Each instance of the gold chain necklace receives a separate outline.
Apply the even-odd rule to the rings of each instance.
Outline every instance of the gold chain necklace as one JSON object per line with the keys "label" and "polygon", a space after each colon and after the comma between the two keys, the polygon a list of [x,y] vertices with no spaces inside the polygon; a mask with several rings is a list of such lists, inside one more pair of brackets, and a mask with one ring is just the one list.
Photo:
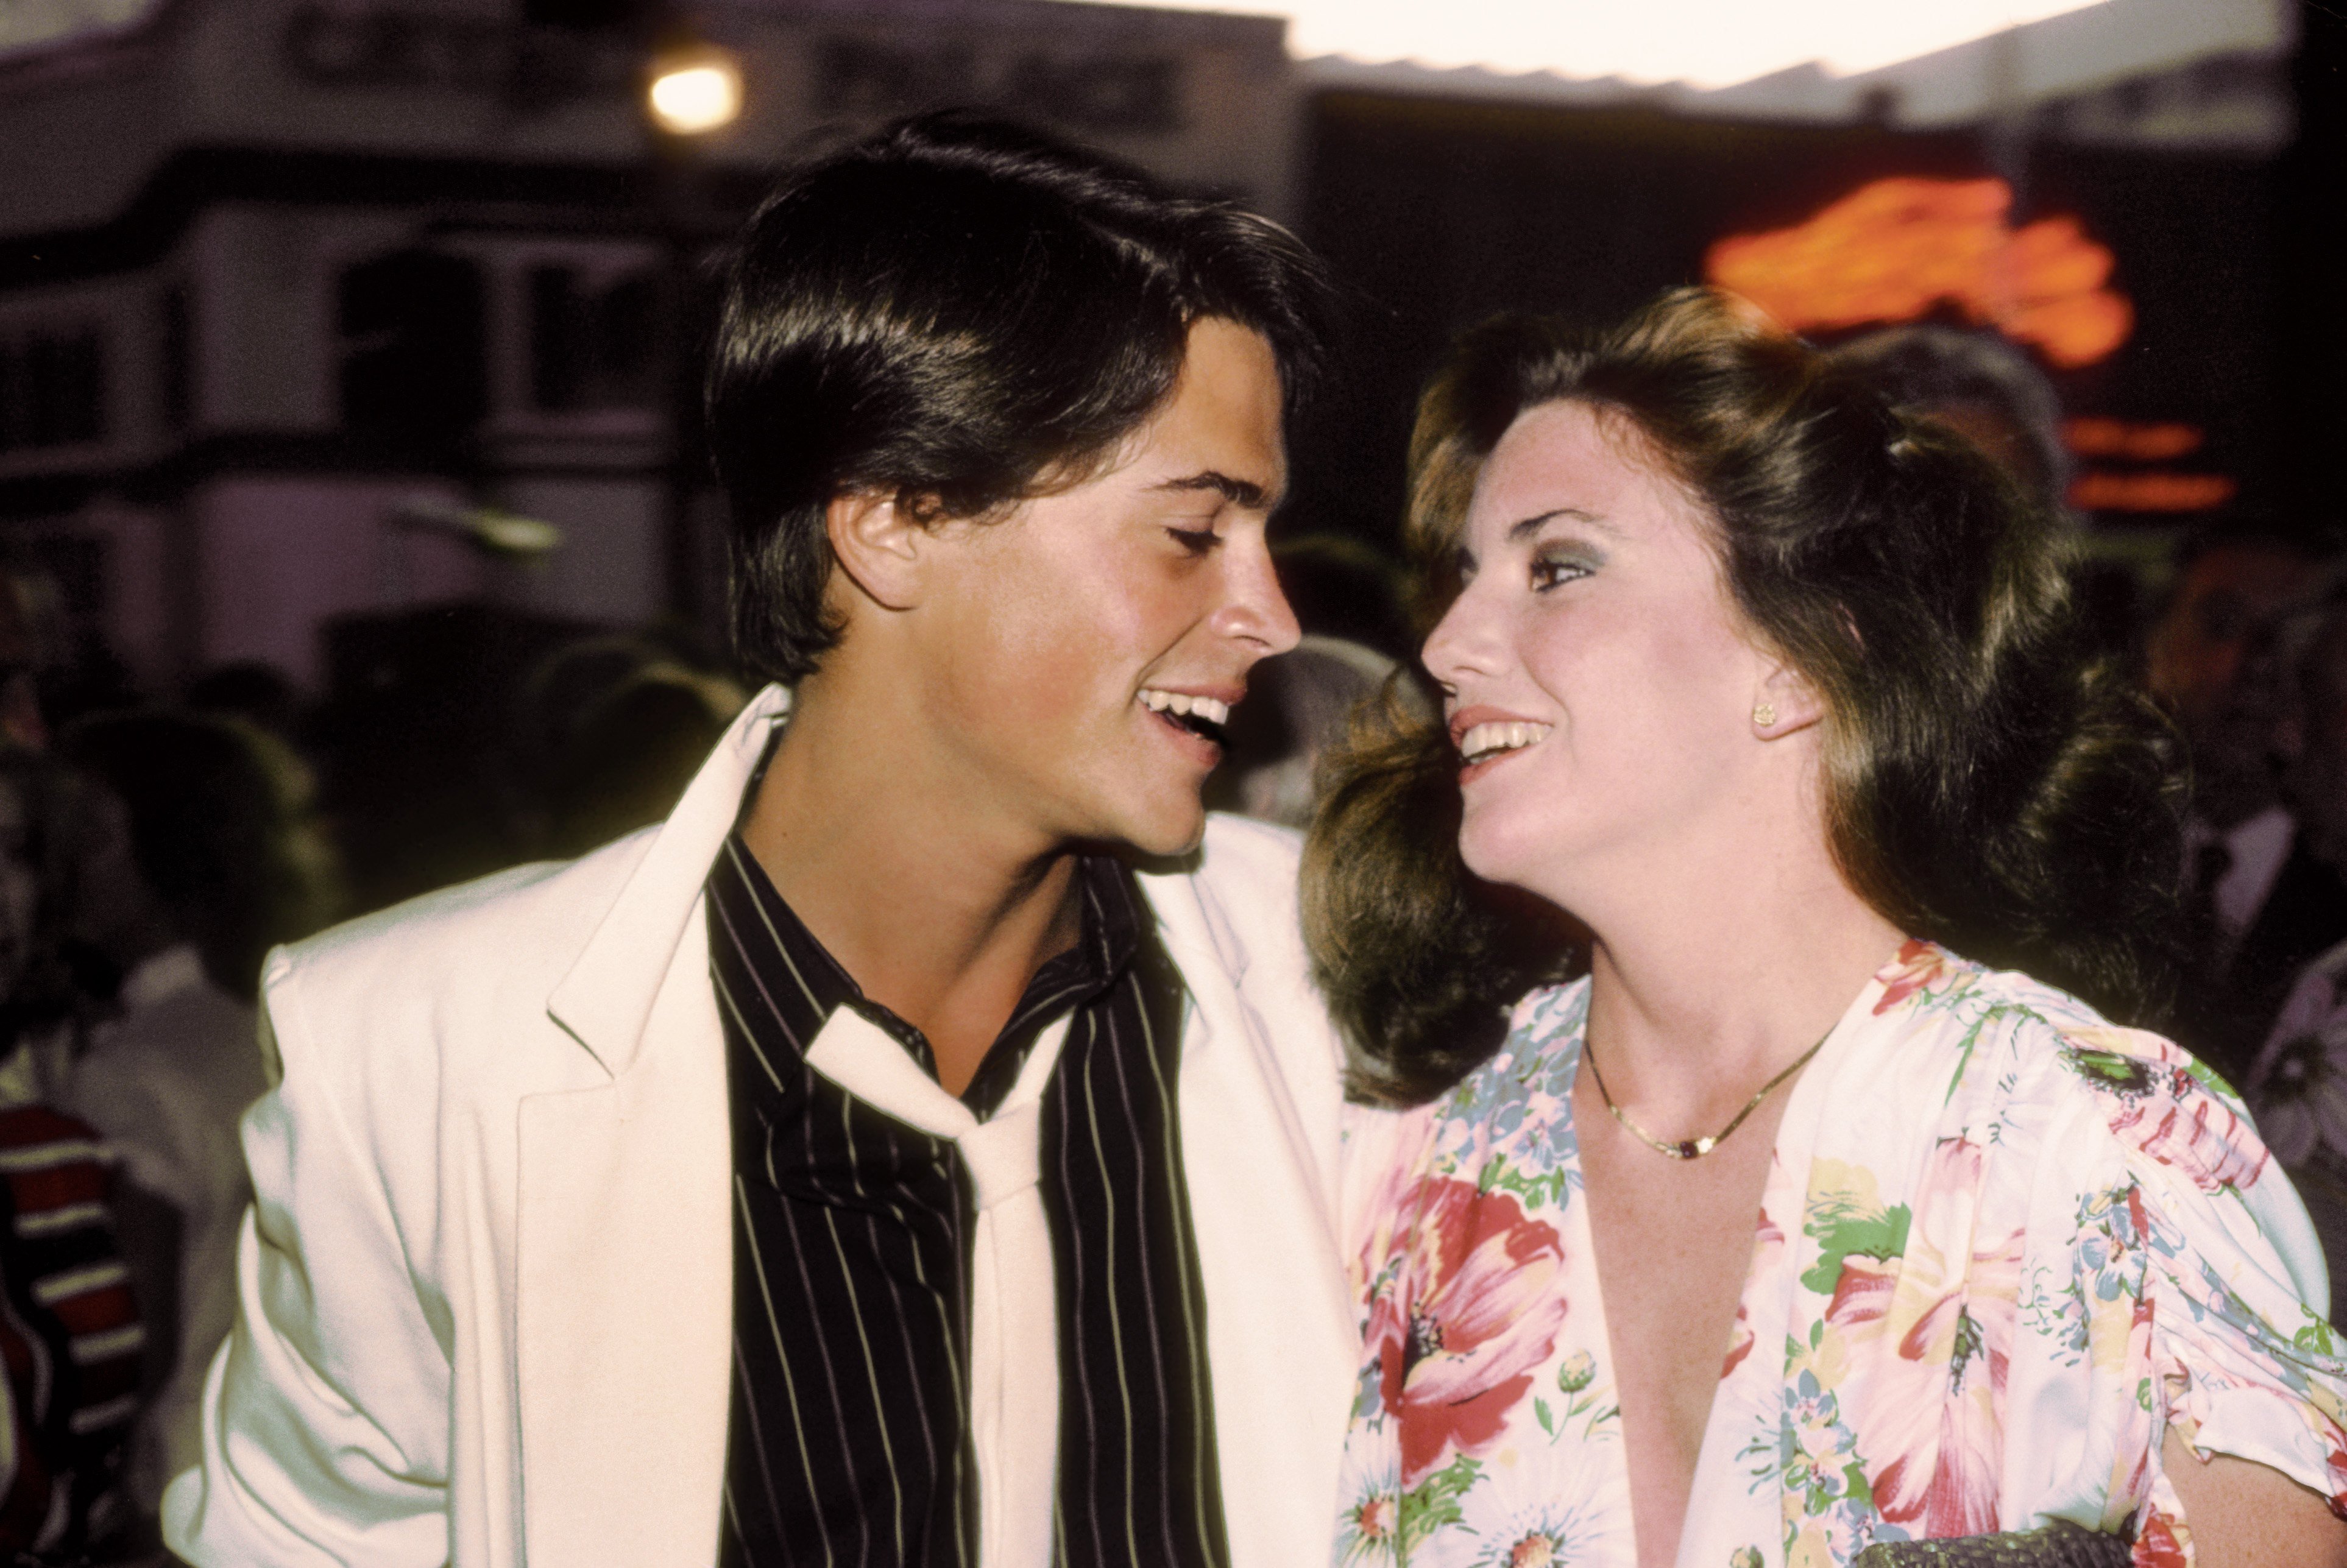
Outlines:
{"label": "gold chain necklace", "polygon": [[1671,1159],[1685,1161],[1706,1155],[1737,1130],[1773,1091],[1796,1073],[1816,1055],[1829,1036],[1829,1032],[1762,1087],[1717,1134],[1673,1142],[1657,1139],[1634,1122],[1612,1099],[1585,1034],[1582,1050],[1596,1087],[1607,1110],[1626,1131],[1649,1147]]}

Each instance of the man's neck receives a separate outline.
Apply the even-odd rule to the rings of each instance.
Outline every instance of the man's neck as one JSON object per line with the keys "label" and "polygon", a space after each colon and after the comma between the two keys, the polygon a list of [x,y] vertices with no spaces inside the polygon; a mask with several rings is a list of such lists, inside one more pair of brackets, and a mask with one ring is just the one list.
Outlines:
{"label": "man's neck", "polygon": [[798,705],[745,816],[742,830],[749,850],[799,918],[869,997],[923,1031],[932,1046],[943,1087],[957,1094],[967,1085],[1042,963],[1077,942],[1081,926],[1075,887],[1077,848],[1009,831],[945,770],[890,742],[897,728],[866,719],[848,727],[849,705],[817,698]]}

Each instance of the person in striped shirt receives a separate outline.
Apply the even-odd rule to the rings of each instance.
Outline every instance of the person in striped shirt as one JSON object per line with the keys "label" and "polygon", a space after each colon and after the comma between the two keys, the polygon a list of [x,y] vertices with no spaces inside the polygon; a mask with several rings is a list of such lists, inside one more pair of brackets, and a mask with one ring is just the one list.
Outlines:
{"label": "person in striped shirt", "polygon": [[1008,126],[948,113],[899,123],[794,175],[756,212],[732,258],[708,386],[710,446],[731,505],[735,643],[769,679],[664,824],[578,861],[437,896],[280,954],[264,987],[283,1083],[247,1120],[256,1194],[239,1327],[212,1372],[203,1465],[173,1483],[166,1536],[190,1563],[856,1564],[863,1568],[1281,1568],[1322,1560],[1358,1344],[1329,1220],[1341,1052],[1307,976],[1292,835],[1204,813],[1200,796],[1252,666],[1298,641],[1265,541],[1286,486],[1284,424],[1319,373],[1327,311],[1318,265],[1269,221]]}
{"label": "person in striped shirt", "polygon": [[122,1481],[127,1440],[140,1406],[148,1333],[116,1227],[121,1215],[116,1153],[87,1122],[58,1107],[59,1077],[78,1040],[71,1012],[79,1000],[61,953],[68,925],[89,893],[89,866],[118,829],[101,815],[90,788],[46,753],[0,746],[0,1550],[62,1560],[95,1547],[119,1547],[134,1521]]}

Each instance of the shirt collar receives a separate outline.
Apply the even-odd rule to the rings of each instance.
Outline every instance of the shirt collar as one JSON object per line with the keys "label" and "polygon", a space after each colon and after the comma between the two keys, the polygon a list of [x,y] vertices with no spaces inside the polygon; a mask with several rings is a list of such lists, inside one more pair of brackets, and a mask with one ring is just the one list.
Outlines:
{"label": "shirt collar", "polygon": [[[1143,940],[1142,906],[1129,870],[1111,856],[1088,854],[1078,860],[1074,880],[1081,923],[1077,943],[1039,967],[963,1098],[982,1113],[1006,1093],[1037,1034],[1052,1018],[1093,1000],[1116,982],[1131,966]],[[730,907],[753,907],[761,917],[743,928],[744,956],[754,967],[790,979],[771,990],[797,1017],[794,1030],[809,1040],[837,1007],[851,1006],[899,1041],[924,1069],[935,1074],[934,1055],[922,1032],[862,991],[861,987],[796,915],[752,854],[738,827],[730,835],[710,874],[712,888]]]}

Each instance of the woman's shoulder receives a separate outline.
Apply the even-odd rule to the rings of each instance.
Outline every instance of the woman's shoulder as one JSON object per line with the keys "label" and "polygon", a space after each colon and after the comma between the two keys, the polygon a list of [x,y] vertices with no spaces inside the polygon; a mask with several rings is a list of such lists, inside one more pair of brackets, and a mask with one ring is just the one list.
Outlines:
{"label": "woman's shoulder", "polygon": [[1853,1009],[1854,1037],[1837,1059],[1830,1113],[1819,1124],[1788,1255],[1819,1317],[1848,1345],[1879,1317],[1959,1300],[1977,1338],[1999,1358],[1993,1396],[2010,1434],[2058,1418],[2086,1445],[2050,1458],[2082,1488],[2110,1484],[2112,1442],[2122,1459],[2157,1467],[2163,1422],[2202,1449],[2256,1460],[2329,1495],[2343,1491],[2327,1460],[2346,1387],[2320,1311],[2328,1283],[2306,1215],[2231,1090],[2173,1040],[2118,1025],[2057,989],[1919,942],[1908,946]]}
{"label": "woman's shoulder", "polygon": [[1928,1085],[1952,1109],[2009,1116],[2032,1107],[2048,1111],[2072,1110],[2105,1122],[2123,1140],[2143,1126],[2146,1105],[2159,1100],[2201,1120],[2247,1122],[2233,1088],[2178,1042],[2153,1031],[2116,1024],[2081,999],[2021,972],[1990,968],[1927,942],[1911,942],[1876,977],[1862,1028],[1871,1036],[1868,1050],[1897,1076]]}
{"label": "woman's shoulder", "polygon": [[2137,1189],[2210,1245],[2255,1234],[2295,1260],[2305,1216],[2235,1091],[2182,1045],[2157,1032],[2115,1024],[2084,1001],[2022,973],[1989,968],[1928,944],[1913,944],[1878,979],[1878,1077],[1937,1099],[1933,1134],[1977,1145],[2020,1175],[2038,1205],[2061,1188],[2082,1195]]}
{"label": "woman's shoulder", "polygon": [[1511,1107],[1548,1106],[1561,1113],[1563,1101],[1570,1093],[1583,1044],[1589,1005],[1589,980],[1586,977],[1562,984],[1539,988],[1521,998],[1511,1009],[1509,1029],[1499,1049],[1436,1102],[1438,1117],[1450,1121],[1477,1121],[1495,1115],[1512,1116]]}
{"label": "woman's shoulder", "polygon": [[1584,979],[1529,992],[1511,1009],[1509,1032],[1497,1050],[1449,1090],[1425,1103],[1399,1110],[1348,1103],[1340,1163],[1347,1211],[1380,1212],[1397,1201],[1396,1181],[1469,1181],[1481,1188],[1509,1189],[1532,1208],[1563,1204],[1578,1183],[1576,1142],[1569,1099],[1587,1011],[1588,981]]}
{"label": "woman's shoulder", "polygon": [[2044,1052],[2074,1030],[2116,1028],[2085,1001],[2022,972],[1990,968],[1927,940],[1909,940],[1877,975],[1861,1002],[1872,1018],[1907,1039],[1949,1038],[1975,1044],[1985,1036],[2010,1040],[2017,1050]]}

